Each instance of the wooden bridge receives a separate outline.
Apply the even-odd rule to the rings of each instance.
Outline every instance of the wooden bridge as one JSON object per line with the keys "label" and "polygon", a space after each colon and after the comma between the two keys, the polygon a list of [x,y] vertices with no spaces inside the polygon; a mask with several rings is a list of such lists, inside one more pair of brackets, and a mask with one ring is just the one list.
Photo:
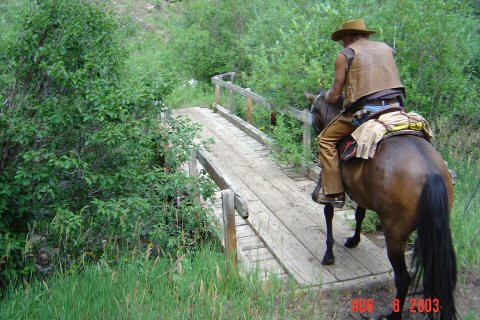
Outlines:
{"label": "wooden bridge", "polygon": [[[208,152],[203,150],[199,163],[210,173],[221,189],[232,189],[235,194],[235,224],[237,253],[238,259],[245,269],[258,268],[264,278],[274,273],[282,277],[290,275],[302,286],[314,286],[348,288],[363,286],[392,279],[391,267],[384,248],[380,248],[364,236],[357,248],[349,249],[342,246],[345,239],[353,235],[353,229],[349,220],[353,215],[353,210],[348,208],[337,210],[334,219],[334,227],[336,264],[324,267],[321,263],[326,247],[326,231],[323,206],[312,201],[310,194],[315,186],[315,170],[310,166],[305,166],[303,172],[277,164],[273,159],[268,142],[268,137],[247,122],[242,120],[221,106],[219,97],[222,86],[228,89],[229,103],[233,90],[247,97],[248,114],[251,114],[252,96],[257,103],[263,98],[242,88],[236,87],[230,82],[226,82],[220,76],[213,79],[217,86],[217,103],[214,111],[207,108],[191,108],[174,110],[175,115],[188,117],[202,125],[202,139],[214,138],[215,142]],[[310,136],[309,129],[309,117],[297,111],[296,118],[305,123],[304,146],[309,147]],[[221,199],[218,195],[215,205],[215,212],[219,223],[223,224]]]}

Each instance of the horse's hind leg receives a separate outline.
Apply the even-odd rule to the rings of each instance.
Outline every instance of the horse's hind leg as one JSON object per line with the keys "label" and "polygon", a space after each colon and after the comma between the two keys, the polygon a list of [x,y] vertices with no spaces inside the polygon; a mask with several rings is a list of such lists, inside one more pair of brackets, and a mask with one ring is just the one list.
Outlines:
{"label": "horse's hind leg", "polygon": [[355,213],[356,224],[355,231],[354,235],[352,237],[348,238],[344,244],[346,247],[350,248],[354,248],[357,246],[361,239],[360,240],[361,227],[366,213],[366,209],[362,207],[358,206],[357,207]]}
{"label": "horse's hind leg", "polygon": [[394,302],[394,310],[385,318],[390,319],[402,319],[402,313],[405,300],[411,280],[410,276],[408,272],[405,260],[405,250],[406,238],[402,237],[390,237],[386,232],[388,258],[393,268],[394,272],[395,285],[397,293]]}
{"label": "horse's hind leg", "polygon": [[324,265],[330,265],[334,263],[335,261],[335,257],[333,253],[334,237],[333,239],[332,222],[333,218],[334,210],[333,206],[329,205],[325,205],[324,209],[324,213],[326,221],[327,229],[327,239],[326,241],[327,249],[323,258],[322,263]]}

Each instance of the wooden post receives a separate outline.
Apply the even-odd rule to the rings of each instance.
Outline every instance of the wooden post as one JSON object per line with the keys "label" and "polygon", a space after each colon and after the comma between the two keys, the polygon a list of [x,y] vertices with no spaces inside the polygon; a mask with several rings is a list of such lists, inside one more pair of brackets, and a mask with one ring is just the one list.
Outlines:
{"label": "wooden post", "polygon": [[217,105],[221,105],[222,95],[222,87],[218,84],[216,84],[215,87],[215,91],[216,103]]}
{"label": "wooden post", "polygon": [[[252,124],[252,100],[250,96],[247,96],[247,120],[249,124]],[[250,92],[251,91],[250,88],[246,88],[246,90]]]}
{"label": "wooden post", "polygon": [[[233,112],[233,90],[229,89],[228,92],[228,110],[232,112]],[[233,83],[230,81],[228,81],[228,83]]]}
{"label": "wooden post", "polygon": [[235,219],[234,198],[234,194],[231,189],[222,190],[222,206],[223,216],[224,232],[225,248],[227,256],[232,262],[234,268],[236,268],[237,262],[237,243],[236,238]]}
{"label": "wooden post", "polygon": [[[197,152],[193,151],[190,156],[189,163],[189,175],[193,177],[198,178],[198,171],[197,164],[196,153]],[[194,196],[194,201],[198,203],[200,203],[200,194],[198,193],[197,192]]]}
{"label": "wooden post", "polygon": [[[304,122],[303,140],[303,144],[305,161],[307,162],[310,159],[307,159],[311,152],[311,131],[310,124],[306,122]],[[308,112],[307,108],[303,111]]]}
{"label": "wooden post", "polygon": [[277,116],[276,111],[272,111],[270,115],[270,122],[271,126],[276,126],[277,124]]}

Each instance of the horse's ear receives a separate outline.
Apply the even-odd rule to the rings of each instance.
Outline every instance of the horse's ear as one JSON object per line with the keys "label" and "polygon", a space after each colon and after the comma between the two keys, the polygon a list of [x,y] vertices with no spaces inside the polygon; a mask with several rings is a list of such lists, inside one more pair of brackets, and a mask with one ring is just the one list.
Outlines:
{"label": "horse's ear", "polygon": [[316,96],[313,94],[308,92],[304,92],[305,95],[307,99],[309,99],[311,104],[313,104],[313,103],[315,100]]}

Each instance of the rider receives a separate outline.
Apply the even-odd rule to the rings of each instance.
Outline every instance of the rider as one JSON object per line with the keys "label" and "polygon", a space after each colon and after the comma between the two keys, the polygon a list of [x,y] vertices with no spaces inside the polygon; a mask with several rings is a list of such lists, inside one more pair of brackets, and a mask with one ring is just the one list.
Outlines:
{"label": "rider", "polygon": [[356,129],[352,123],[354,113],[365,106],[381,106],[385,107],[402,106],[405,95],[405,89],[401,82],[398,70],[394,60],[394,50],[384,43],[368,40],[369,35],[375,33],[375,31],[367,29],[363,20],[359,19],[344,22],[341,28],[330,35],[333,41],[342,40],[344,49],[337,55],[335,66],[335,77],[333,87],[327,91],[324,98],[329,103],[335,103],[342,97],[342,88],[345,88],[345,98],[343,102],[344,110],[318,135],[319,155],[322,166],[322,192],[318,193],[317,202],[324,204],[330,204],[339,208],[343,207],[345,199],[344,188],[339,166],[339,160],[336,148],[337,143],[352,133]]}

